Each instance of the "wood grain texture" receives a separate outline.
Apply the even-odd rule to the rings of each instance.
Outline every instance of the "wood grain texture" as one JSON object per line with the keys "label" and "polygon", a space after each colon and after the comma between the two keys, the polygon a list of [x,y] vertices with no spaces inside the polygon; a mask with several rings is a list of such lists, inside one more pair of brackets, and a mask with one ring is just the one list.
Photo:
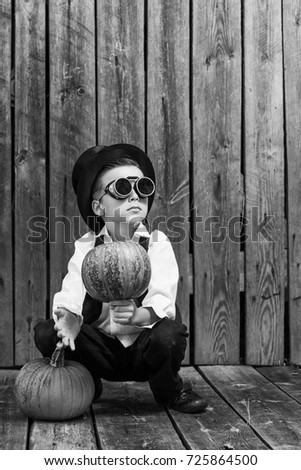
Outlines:
{"label": "wood grain texture", "polygon": [[96,144],[95,36],[94,0],[83,2],[62,2],[55,0],[49,3],[49,55],[50,67],[49,71],[50,89],[49,114],[50,126],[50,160],[49,175],[50,191],[49,200],[51,213],[49,217],[50,255],[50,299],[52,304],[53,294],[61,288],[61,281],[67,271],[67,264],[74,249],[74,240],[88,230],[80,218],[75,195],[72,188],[71,177],[74,164],[81,152]]}
{"label": "wood grain texture", "polygon": [[265,449],[267,448],[244,421],[232,410],[208,384],[195,369],[188,367],[180,369],[183,379],[191,384],[194,391],[207,400],[209,404],[205,412],[199,414],[188,416],[182,413],[170,410],[169,412],[172,418],[175,427],[186,447],[190,449],[199,450],[212,450],[216,449],[225,450],[234,450],[243,449],[247,450],[256,449]]}
{"label": "wood grain texture", "polygon": [[28,428],[28,419],[18,408],[14,396],[14,385],[17,371],[5,370],[0,370],[0,437],[1,435],[0,444],[0,450],[26,450]]}
{"label": "wood grain texture", "polygon": [[107,450],[120,450],[124,449],[133,450],[185,449],[182,443],[175,431],[164,409],[156,403],[150,390],[148,383],[126,382],[109,382],[103,381],[104,386],[102,395],[99,401],[93,403],[93,408],[99,441],[102,449]]}
{"label": "wood grain texture", "polygon": [[29,450],[96,450],[97,446],[91,414],[88,410],[84,415],[78,418],[60,422],[38,421],[34,421],[30,429],[29,442]]}
{"label": "wood grain texture", "polygon": [[[158,229],[166,233],[172,243],[178,263],[180,273],[177,302],[181,312],[183,322],[189,329],[190,301],[189,270],[189,189],[189,163],[191,156],[191,149],[189,103],[189,55],[190,51],[189,34],[189,2],[182,0],[162,2],[156,0],[148,3],[147,22],[148,40],[147,83],[147,147],[149,155],[155,165],[156,179],[156,195],[150,218],[150,222],[153,229]],[[186,362],[189,355],[189,348],[186,350]]]}
{"label": "wood grain texture", "polygon": [[144,148],[145,143],[144,134],[144,116],[145,108],[144,101],[145,97],[144,70],[144,0],[130,0],[123,2],[116,0],[103,0],[97,3],[97,50],[98,116],[98,142],[102,145],[108,145],[123,142],[136,145]]}
{"label": "wood grain texture", "polygon": [[80,418],[63,422],[46,422],[33,420],[29,424],[27,417],[17,408],[13,393],[13,389],[17,371],[7,370],[0,370],[0,449],[13,450],[31,449],[50,450],[86,450],[103,449],[116,450],[189,449],[200,450],[204,449],[228,451],[237,450],[259,450],[267,448],[287,450],[300,448],[300,421],[301,406],[300,399],[301,371],[294,367],[260,367],[256,369],[248,366],[203,366],[201,375],[191,367],[183,367],[180,372],[184,380],[190,382],[194,390],[210,402],[206,411],[200,414],[190,415],[168,410],[167,413],[155,403],[147,383],[130,383],[104,382],[103,396],[93,405],[92,417],[95,413],[95,425],[92,426],[91,416],[89,411]]}
{"label": "wood grain texture", "polygon": [[244,131],[246,217],[249,222],[246,227],[247,240],[245,250],[246,255],[245,272],[246,294],[246,363],[251,364],[280,364],[284,358],[284,238],[284,163],[282,49],[281,22],[281,2],[259,0],[254,2],[244,1],[244,91],[245,126]]}
{"label": "wood grain texture", "polygon": [[238,414],[245,419],[251,429],[253,429],[270,448],[280,450],[301,449],[301,406],[297,402],[260,374],[250,366],[207,366],[199,368],[209,382]]}
{"label": "wood grain texture", "polygon": [[286,126],[287,160],[287,192],[288,222],[289,278],[289,309],[290,339],[290,359],[293,364],[301,365],[301,320],[300,316],[301,304],[301,225],[300,221],[301,189],[300,183],[301,165],[300,157],[301,147],[300,139],[297,137],[300,131],[301,121],[301,66],[300,62],[301,46],[301,6],[298,0],[283,0],[283,33],[284,55],[285,114]]}
{"label": "wood grain texture", "polygon": [[[183,318],[190,330],[190,348],[186,354],[185,363],[208,364],[237,364],[243,347],[247,364],[278,365],[284,362],[284,337],[288,338],[291,364],[301,364],[300,287],[301,283],[300,160],[300,99],[301,6],[299,0],[223,0],[193,1],[126,0],[75,1],[0,0],[2,53],[0,71],[1,134],[0,185],[1,228],[0,235],[0,366],[21,365],[38,354],[33,341],[33,326],[37,320],[50,315],[53,294],[59,290],[73,249],[73,241],[88,230],[79,214],[71,183],[73,165],[81,152],[94,144],[133,143],[147,150],[156,167],[158,190],[150,219],[171,237],[180,270],[178,301]],[[241,213],[246,217],[244,252],[240,251],[239,224]],[[247,322],[240,326],[239,291],[244,292],[243,320]],[[289,304],[288,321],[284,322],[286,290]],[[27,243],[30,234],[41,243]],[[41,225],[33,233],[35,216]],[[10,93],[15,96],[11,115]],[[191,240],[184,236],[190,232]]]}
{"label": "wood grain texture", "polygon": [[282,390],[301,404],[301,371],[299,368],[291,366],[282,366],[278,367],[275,366],[271,367],[260,367],[256,368],[257,371],[277,386]]}
{"label": "wood grain texture", "polygon": [[46,81],[45,70],[45,1],[32,0],[25,2],[18,0],[15,6],[15,19],[16,23],[15,34],[15,154],[14,158],[15,180],[14,214],[15,218],[15,359],[16,365],[21,365],[38,355],[33,340],[33,326],[38,317],[45,315],[47,291],[46,276],[46,241],[35,237],[31,240],[30,220],[45,218],[46,214],[46,133],[45,114],[46,106],[45,85]]}
{"label": "wood grain texture", "polygon": [[240,2],[212,0],[207,2],[193,1],[193,21],[192,106],[193,128],[193,207],[194,271],[195,281],[194,290],[195,364],[239,363],[239,255],[240,245],[233,236],[233,223],[240,221],[240,144],[241,122],[241,53]]}
{"label": "wood grain texture", "polygon": [[11,158],[12,151],[11,128],[11,61],[12,57],[11,44],[11,23],[12,19],[11,2],[8,0],[0,0],[0,27],[1,49],[0,72],[0,152],[1,156],[0,163],[0,211],[1,215],[0,224],[0,250],[1,254],[0,275],[0,309],[1,313],[0,320],[0,366],[12,366],[14,361],[13,338],[14,333],[13,318],[13,279],[12,214],[11,208],[12,192],[12,181]]}

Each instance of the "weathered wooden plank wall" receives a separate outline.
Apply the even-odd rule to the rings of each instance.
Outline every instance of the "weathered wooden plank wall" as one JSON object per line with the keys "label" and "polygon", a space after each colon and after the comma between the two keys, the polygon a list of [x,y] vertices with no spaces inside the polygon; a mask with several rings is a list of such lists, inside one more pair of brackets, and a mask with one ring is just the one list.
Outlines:
{"label": "weathered wooden plank wall", "polygon": [[47,292],[47,273],[46,244],[27,241],[28,231],[28,221],[33,217],[37,216],[41,217],[46,216],[46,99],[45,91],[46,75],[46,55],[45,51],[46,33],[45,1],[39,1],[25,2],[19,0],[15,2],[15,115],[14,122],[15,126],[14,139],[14,227],[13,236],[14,258],[14,289],[15,301],[14,316],[15,338],[15,364],[23,364],[24,357],[35,356],[35,346],[32,340],[33,327],[37,318],[45,315]]}
{"label": "weathered wooden plank wall", "polygon": [[300,137],[301,121],[301,60],[301,3],[297,0],[283,0],[283,33],[284,55],[285,111],[286,148],[287,156],[287,196],[288,218],[288,270],[289,288],[288,292],[290,331],[290,358],[293,363],[301,364],[301,244],[301,226],[300,222],[301,192],[300,176],[301,172],[301,141]]}
{"label": "weathered wooden plank wall", "polygon": [[96,1],[97,13],[97,78],[98,140],[99,144],[108,145],[114,142],[125,142],[144,147],[145,143],[145,73],[144,66],[145,60],[144,49],[144,20],[145,8],[143,0],[121,2],[117,0],[109,1]]}
{"label": "weathered wooden plank wall", "polygon": [[[84,149],[97,143],[106,145],[122,140],[145,148],[154,162],[158,180],[157,198],[150,219],[151,225],[165,231],[172,241],[181,271],[178,301],[185,322],[190,328],[190,345],[185,363],[204,364],[226,363],[275,364],[288,360],[301,365],[300,281],[301,223],[298,211],[301,204],[299,183],[301,171],[299,128],[301,103],[299,66],[301,9],[299,0],[233,0],[119,1],[97,0],[60,2],[56,0],[0,0],[2,46],[0,73],[1,126],[0,195],[1,212],[0,319],[0,367],[19,366],[37,354],[33,340],[33,326],[37,319],[49,317],[53,294],[59,288],[73,250],[73,241],[87,229],[80,220],[71,185],[71,171],[76,158]],[[285,310],[285,287],[289,309]],[[241,204],[242,187],[245,204]]]}
{"label": "weathered wooden plank wall", "polygon": [[[245,122],[244,131],[244,159],[246,210],[246,218],[251,222],[246,227],[247,238],[246,245],[245,279],[246,283],[246,359],[248,363],[278,364],[283,361],[284,345],[284,240],[285,233],[284,215],[284,157],[283,112],[283,80],[282,33],[281,2],[271,0],[255,2],[245,2],[244,21],[244,57],[245,65],[244,76],[245,80],[244,95]],[[257,224],[271,215],[266,234],[272,241],[268,241],[257,230]]]}
{"label": "weathered wooden plank wall", "polygon": [[10,91],[12,76],[11,71],[12,53],[11,46],[12,24],[12,12],[10,0],[0,0],[0,27],[1,49],[0,72],[0,148],[1,155],[0,162],[1,169],[0,174],[0,251],[1,255],[0,272],[0,347],[1,351],[0,356],[0,366],[10,366],[14,364],[14,340],[13,317],[14,313],[13,284],[14,280],[13,269],[12,231],[13,223],[12,200],[13,189],[12,184],[12,172],[11,157],[13,149],[13,142],[11,136],[12,119],[11,114],[11,95]]}
{"label": "weathered wooden plank wall", "polygon": [[240,188],[241,90],[241,26],[240,1],[214,1],[193,3],[193,74],[192,103],[193,116],[193,176],[194,224],[195,300],[193,313],[195,320],[195,359],[197,363],[239,363],[240,308],[239,299],[239,261],[240,243],[233,242],[228,231],[234,218],[240,220],[240,209],[239,192]]}

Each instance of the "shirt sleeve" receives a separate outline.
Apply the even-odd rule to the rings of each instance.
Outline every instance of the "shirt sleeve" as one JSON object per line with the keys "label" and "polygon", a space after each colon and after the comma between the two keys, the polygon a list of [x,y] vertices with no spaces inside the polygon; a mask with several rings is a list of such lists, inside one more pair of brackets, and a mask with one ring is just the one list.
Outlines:
{"label": "shirt sleeve", "polygon": [[82,311],[83,303],[85,298],[86,292],[82,279],[81,272],[82,265],[85,255],[94,247],[95,241],[94,237],[90,237],[88,233],[75,242],[75,251],[68,264],[68,271],[63,281],[61,290],[54,295],[53,301],[52,314],[55,322],[57,319],[55,312],[60,306],[79,316],[81,323],[83,322]]}
{"label": "shirt sleeve", "polygon": [[159,318],[167,317],[173,319],[175,318],[176,309],[175,308],[179,275],[178,266],[171,243],[164,233],[157,230],[151,233],[151,235],[148,252],[151,263],[151,277],[147,294],[141,303],[144,308],[151,307]]}

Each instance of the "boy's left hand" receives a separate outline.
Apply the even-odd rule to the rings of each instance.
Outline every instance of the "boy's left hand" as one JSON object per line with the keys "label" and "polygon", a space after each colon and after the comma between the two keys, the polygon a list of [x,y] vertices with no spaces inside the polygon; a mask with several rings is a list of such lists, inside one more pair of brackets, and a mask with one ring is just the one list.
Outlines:
{"label": "boy's left hand", "polygon": [[110,305],[114,312],[113,318],[114,322],[123,325],[134,325],[136,324],[138,309],[134,301],[129,299],[130,300],[122,300],[110,301]]}

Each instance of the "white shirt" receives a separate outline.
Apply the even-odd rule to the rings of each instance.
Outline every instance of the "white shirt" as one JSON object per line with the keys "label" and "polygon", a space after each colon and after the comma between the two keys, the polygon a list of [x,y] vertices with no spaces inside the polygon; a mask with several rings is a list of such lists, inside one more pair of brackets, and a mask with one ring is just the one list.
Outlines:
{"label": "white shirt", "polygon": [[[151,277],[147,293],[142,302],[142,307],[152,307],[154,311],[159,318],[175,318],[175,303],[176,299],[179,274],[176,260],[171,243],[163,232],[156,230],[150,234],[144,225],[140,224],[137,229],[132,240],[138,243],[140,236],[149,237],[149,244],[148,253],[151,264]],[[85,256],[95,245],[96,236],[94,232],[90,231],[75,242],[75,251],[68,264],[68,272],[63,281],[61,291],[55,294],[53,300],[53,317],[56,322],[58,320],[54,312],[60,307],[64,307],[78,316],[81,323],[83,322],[82,310],[85,297],[87,292],[83,283],[81,275],[81,268]],[[112,319],[113,313],[108,303],[104,303],[100,306],[99,319],[92,324],[107,334],[118,338],[122,343],[126,347],[133,343],[143,328],[152,328],[154,324],[142,327],[130,325],[122,325],[115,323]],[[98,236],[104,235],[104,243],[110,243],[112,240],[105,225]]]}

